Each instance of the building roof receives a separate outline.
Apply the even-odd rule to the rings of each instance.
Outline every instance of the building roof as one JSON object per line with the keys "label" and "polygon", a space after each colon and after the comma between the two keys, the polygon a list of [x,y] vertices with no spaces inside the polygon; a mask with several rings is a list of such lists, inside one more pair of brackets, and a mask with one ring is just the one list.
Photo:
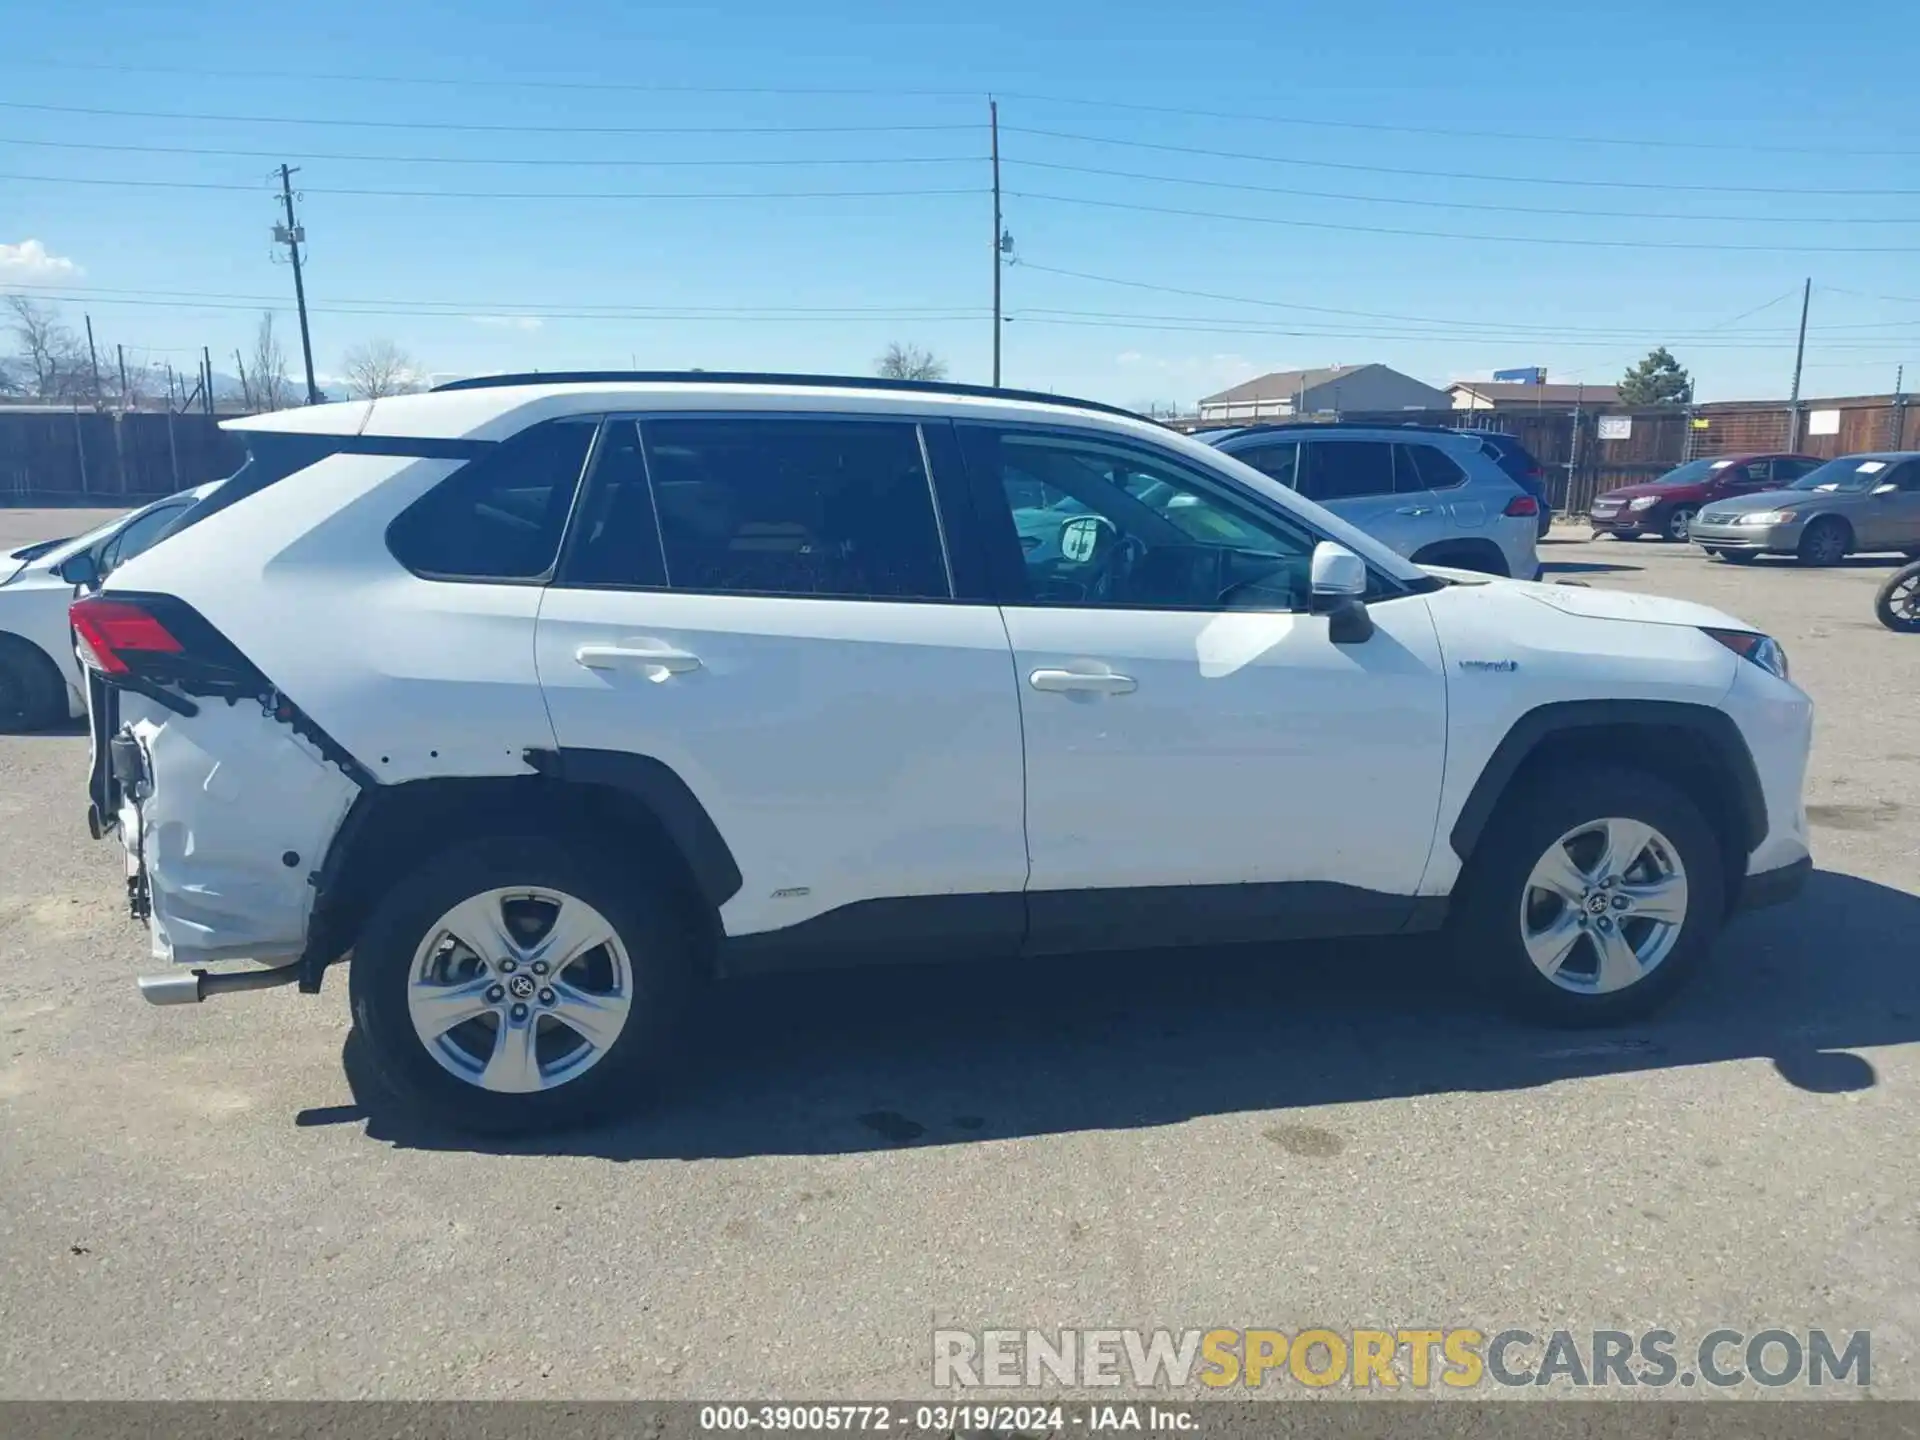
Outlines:
{"label": "building roof", "polygon": [[1614,385],[1534,384],[1515,382],[1486,382],[1467,380],[1452,382],[1447,388],[1448,393],[1464,390],[1479,398],[1494,403],[1537,404],[1618,404],[1618,387]]}
{"label": "building roof", "polygon": [[1200,403],[1204,405],[1263,400],[1291,399],[1303,392],[1339,379],[1360,370],[1369,369],[1372,365],[1349,365],[1311,369],[1273,372],[1242,383],[1227,390],[1203,398]]}

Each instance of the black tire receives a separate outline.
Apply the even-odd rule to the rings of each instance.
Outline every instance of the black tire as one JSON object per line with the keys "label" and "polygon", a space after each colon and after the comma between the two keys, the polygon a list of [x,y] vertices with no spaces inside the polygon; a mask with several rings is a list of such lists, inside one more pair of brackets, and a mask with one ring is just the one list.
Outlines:
{"label": "black tire", "polygon": [[1895,571],[1879,589],[1875,602],[1875,613],[1882,625],[1898,633],[1920,633],[1920,563],[1913,563]]}
{"label": "black tire", "polygon": [[[348,974],[352,1012],[376,1081],[404,1110],[457,1129],[490,1135],[555,1130],[591,1122],[634,1104],[670,1062],[693,986],[696,947],[685,905],[627,867],[618,867],[560,835],[485,838],[448,849],[397,884],[370,916],[356,942]],[[437,1061],[413,1025],[408,998],[416,952],[455,905],[491,890],[523,887],[554,891],[587,903],[611,926],[628,958],[633,993],[624,1025],[591,1067],[549,1089],[506,1094],[460,1078]],[[564,1043],[578,1036],[551,1023],[543,1034]],[[537,1033],[542,1021],[537,1013],[529,1023]]]}
{"label": "black tire", "polygon": [[1802,565],[1813,567],[1831,566],[1840,563],[1851,550],[1853,539],[1850,528],[1845,521],[1832,516],[1822,516],[1811,522],[1803,534],[1797,549],[1797,558]]}
{"label": "black tire", "polygon": [[17,733],[46,729],[66,717],[66,686],[56,666],[35,644],[14,635],[0,635],[0,732]]}
{"label": "black tire", "polygon": [[1749,564],[1756,558],[1756,552],[1746,551],[1718,550],[1709,552],[1722,562],[1733,564]]}
{"label": "black tire", "polygon": [[1536,539],[1546,539],[1551,531],[1553,516],[1551,511],[1543,506],[1539,513],[1536,528]]}
{"label": "black tire", "polygon": [[1679,505],[1674,507],[1662,524],[1661,539],[1671,543],[1686,543],[1690,537],[1690,525],[1698,507],[1684,505]]}
{"label": "black tire", "polygon": [[[1683,985],[1711,951],[1725,914],[1725,859],[1720,841],[1696,804],[1682,791],[1654,774],[1621,768],[1583,771],[1558,770],[1537,776],[1500,804],[1462,877],[1451,929],[1464,964],[1500,1002],[1532,1019],[1561,1026],[1608,1025],[1639,1018],[1655,1010]],[[1669,951],[1636,982],[1611,992],[1585,993],[1562,987],[1536,967],[1522,938],[1522,916],[1534,867],[1564,835],[1587,823],[1617,817],[1651,825],[1677,854],[1687,882],[1687,911]],[[1580,939],[1566,964],[1582,961],[1597,974],[1597,954]]]}

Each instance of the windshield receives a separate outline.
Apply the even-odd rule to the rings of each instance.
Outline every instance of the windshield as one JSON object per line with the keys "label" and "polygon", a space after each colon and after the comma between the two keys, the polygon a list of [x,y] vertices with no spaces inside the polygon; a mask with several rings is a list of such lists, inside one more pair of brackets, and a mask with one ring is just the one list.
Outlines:
{"label": "windshield", "polygon": [[1681,465],[1648,483],[1658,486],[1668,486],[1694,484],[1708,479],[1716,472],[1729,466],[1733,462],[1726,460],[1699,459]]}
{"label": "windshield", "polygon": [[1811,471],[1787,488],[1797,491],[1862,492],[1882,482],[1881,478],[1889,467],[1888,461],[1855,455],[1830,461]]}

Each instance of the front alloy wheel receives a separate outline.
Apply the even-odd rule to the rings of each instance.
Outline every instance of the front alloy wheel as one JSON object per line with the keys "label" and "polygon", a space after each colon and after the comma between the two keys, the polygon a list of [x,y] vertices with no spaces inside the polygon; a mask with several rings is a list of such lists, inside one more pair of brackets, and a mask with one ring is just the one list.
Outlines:
{"label": "front alloy wheel", "polygon": [[1686,871],[1673,844],[1654,827],[1639,820],[1613,816],[1571,829],[1550,845],[1529,873],[1518,916],[1523,945],[1538,972],[1558,988],[1585,996],[1620,992],[1640,982],[1665,960],[1679,940],[1689,911]]}
{"label": "front alloy wheel", "polygon": [[1681,506],[1675,508],[1668,518],[1664,530],[1667,539],[1677,543],[1684,543],[1689,539],[1691,521],[1695,512],[1691,507]]}
{"label": "front alloy wheel", "polygon": [[1612,1024],[1644,1016],[1659,1006],[1706,959],[1724,918],[1728,858],[1745,859],[1736,836],[1720,834],[1691,796],[1663,775],[1629,765],[1579,766],[1542,767],[1501,803],[1475,846],[1457,887],[1450,927],[1462,962],[1505,1003],[1539,1020],[1568,1025]]}

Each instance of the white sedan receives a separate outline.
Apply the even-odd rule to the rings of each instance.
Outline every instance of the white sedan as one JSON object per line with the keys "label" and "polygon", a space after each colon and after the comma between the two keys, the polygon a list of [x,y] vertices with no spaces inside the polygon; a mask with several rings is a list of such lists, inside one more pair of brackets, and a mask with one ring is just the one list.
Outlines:
{"label": "white sedan", "polygon": [[[215,481],[162,499],[118,517],[76,538],[21,547],[0,560],[0,732],[34,731],[85,714],[82,675],[74,652],[68,616],[80,572],[89,569],[99,578],[159,541],[194,504],[222,483]],[[77,567],[69,562],[86,555]]]}

